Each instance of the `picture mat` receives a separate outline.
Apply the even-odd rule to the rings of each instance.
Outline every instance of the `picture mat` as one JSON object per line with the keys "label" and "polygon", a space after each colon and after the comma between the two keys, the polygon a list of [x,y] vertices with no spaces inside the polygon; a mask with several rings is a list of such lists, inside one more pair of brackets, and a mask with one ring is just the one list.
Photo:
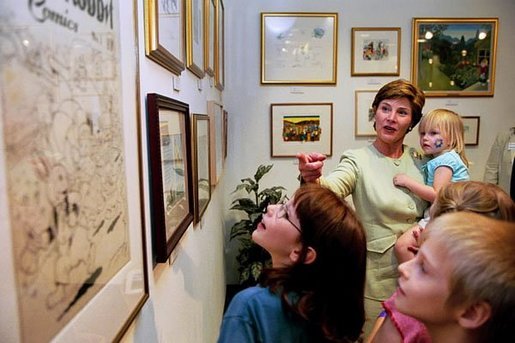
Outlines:
{"label": "picture mat", "polygon": [[[398,31],[390,31],[384,30],[379,31],[362,29],[354,32],[355,43],[353,59],[354,63],[354,68],[353,72],[356,74],[378,74],[399,75],[400,57],[398,54],[399,43],[398,39],[399,33]],[[373,43],[376,48],[379,42],[384,43],[389,55],[378,59],[366,60],[363,55],[364,51],[364,46]]]}
{"label": "picture mat", "polygon": [[[296,105],[271,104],[272,126],[272,156],[277,157],[292,157],[299,152],[319,152],[328,156],[332,156],[332,104]],[[284,141],[283,135],[284,123],[285,117],[318,117],[320,121],[320,140],[316,141]]]}

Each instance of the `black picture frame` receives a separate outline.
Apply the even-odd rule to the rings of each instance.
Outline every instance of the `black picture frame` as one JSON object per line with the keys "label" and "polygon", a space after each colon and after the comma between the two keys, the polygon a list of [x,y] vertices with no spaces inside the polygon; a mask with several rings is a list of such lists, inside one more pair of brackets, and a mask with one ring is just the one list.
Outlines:
{"label": "black picture frame", "polygon": [[151,223],[153,258],[155,263],[161,263],[166,262],[175,247],[193,220],[194,213],[191,144],[191,132],[189,108],[188,104],[151,92],[147,97],[147,112],[148,139],[150,174]]}

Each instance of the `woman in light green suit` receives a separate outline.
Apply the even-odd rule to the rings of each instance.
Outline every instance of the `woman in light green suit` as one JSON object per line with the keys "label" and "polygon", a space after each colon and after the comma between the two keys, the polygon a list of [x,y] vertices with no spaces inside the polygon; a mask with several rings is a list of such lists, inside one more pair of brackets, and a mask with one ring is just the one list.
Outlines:
{"label": "woman in light green suit", "polygon": [[343,198],[351,194],[358,217],[362,222],[367,233],[367,275],[365,295],[365,304],[367,319],[364,329],[367,336],[376,317],[381,311],[381,301],[385,300],[394,292],[398,275],[396,258],[393,253],[393,247],[397,238],[419,220],[428,204],[423,200],[405,189],[394,186],[392,179],[398,173],[405,173],[423,184],[422,164],[425,162],[417,151],[403,144],[406,135],[420,120],[425,100],[423,92],[406,80],[397,80],[384,85],[377,94],[372,105],[374,112],[374,127],[377,133],[376,139],[372,144],[363,148],[345,151],[336,169],[327,176],[322,177],[322,169],[325,156],[319,153],[301,154],[297,155],[301,177],[304,182],[317,182],[338,194]]}

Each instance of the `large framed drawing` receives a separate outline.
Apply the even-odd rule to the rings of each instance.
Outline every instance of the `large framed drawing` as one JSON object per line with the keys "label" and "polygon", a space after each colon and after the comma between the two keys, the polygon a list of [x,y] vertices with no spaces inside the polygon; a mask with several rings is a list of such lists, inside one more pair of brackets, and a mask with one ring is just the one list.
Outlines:
{"label": "large framed drawing", "polygon": [[204,15],[205,7],[204,0],[186,0],[186,62],[187,68],[199,78],[204,78],[204,59],[205,55],[204,50]]}
{"label": "large framed drawing", "polygon": [[[1,260],[2,280],[0,326],[2,340],[17,342],[38,342],[119,341],[148,298],[144,224],[141,202],[142,188],[139,141],[139,129],[137,84],[136,25],[133,15],[135,2],[125,3],[122,11],[117,1],[92,15],[91,9],[70,1],[52,2],[51,11],[47,1],[30,1],[23,6],[16,0],[6,0],[1,3],[0,56],[0,210]],[[67,26],[57,25],[49,15],[66,19]]]}
{"label": "large framed drawing", "polygon": [[375,114],[372,108],[372,104],[376,95],[379,90],[355,90],[355,136],[363,136],[365,137],[376,136],[376,132],[373,126],[375,118]]}
{"label": "large framed drawing", "polygon": [[215,0],[205,0],[205,45],[204,70],[209,76],[214,77],[215,69],[215,39],[216,23],[215,19],[216,11],[216,5]]}
{"label": "large framed drawing", "polygon": [[327,84],[332,85],[336,84],[337,66],[337,47],[338,13],[261,13],[261,84]]}
{"label": "large framed drawing", "polygon": [[215,101],[208,101],[208,114],[210,118],[210,129],[211,169],[211,183],[214,187],[218,182],[223,172],[224,156],[223,140],[224,134],[223,111],[223,105]]}
{"label": "large framed drawing", "polygon": [[184,0],[144,0],[145,10],[145,48],[146,56],[153,60],[176,75],[180,75],[185,68],[184,57]]}
{"label": "large framed drawing", "polygon": [[293,157],[299,152],[319,152],[328,156],[332,156],[332,141],[333,103],[286,103],[282,104],[271,104],[271,157]]}
{"label": "large framed drawing", "polygon": [[455,97],[494,96],[494,91],[498,29],[498,18],[414,18],[412,28],[413,43],[412,54],[412,81],[423,90],[428,97]]}
{"label": "large framed drawing", "polygon": [[193,200],[193,189],[191,161],[191,133],[189,113],[189,105],[158,94],[152,93],[147,95],[147,113],[151,182],[152,241],[154,260],[159,263],[166,262],[171,253],[188,227],[192,223],[194,207]]}
{"label": "large framed drawing", "polygon": [[476,146],[479,144],[480,116],[461,116],[464,127],[464,142],[466,146]]}
{"label": "large framed drawing", "polygon": [[192,114],[192,121],[193,166],[194,202],[194,222],[195,224],[199,222],[209,203],[211,198],[210,163],[210,119],[208,115],[200,114]]}
{"label": "large framed drawing", "polygon": [[215,85],[217,89],[221,91],[224,89],[225,79],[225,55],[224,51],[225,45],[225,31],[224,26],[225,20],[224,5],[222,0],[217,0],[216,13],[216,22],[215,49],[216,53],[215,62]]}
{"label": "large framed drawing", "polygon": [[351,47],[351,76],[396,76],[400,75],[400,52],[401,32],[401,28],[367,27],[356,27],[352,28]]}

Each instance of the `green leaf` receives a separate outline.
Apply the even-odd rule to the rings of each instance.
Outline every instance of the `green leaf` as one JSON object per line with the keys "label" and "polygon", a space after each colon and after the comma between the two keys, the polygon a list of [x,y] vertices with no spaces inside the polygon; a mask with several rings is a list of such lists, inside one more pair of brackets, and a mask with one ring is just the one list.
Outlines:
{"label": "green leaf", "polygon": [[269,172],[273,166],[274,165],[260,165],[257,170],[256,174],[254,176],[254,180],[255,178],[256,182],[259,182],[263,176]]}

